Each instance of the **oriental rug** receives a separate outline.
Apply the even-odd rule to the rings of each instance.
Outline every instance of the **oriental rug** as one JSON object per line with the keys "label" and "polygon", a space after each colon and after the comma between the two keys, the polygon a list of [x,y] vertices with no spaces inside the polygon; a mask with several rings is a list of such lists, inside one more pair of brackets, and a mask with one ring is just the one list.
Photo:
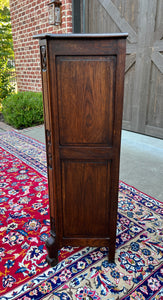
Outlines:
{"label": "oriental rug", "polygon": [[48,190],[46,170],[46,157],[44,145],[15,131],[11,131],[0,135],[0,217],[0,299],[5,300],[11,299],[32,300],[38,299],[55,300],[70,300],[81,299],[90,300],[143,299],[163,299],[163,293],[162,289],[163,277],[162,253],[163,249],[162,240],[162,218],[163,208],[160,202],[121,181],[119,187],[119,205],[117,225],[116,258],[114,263],[108,263],[107,256],[108,249],[104,247],[98,248],[76,248],[68,247],[60,249],[59,264],[52,268],[48,267],[45,260],[46,254],[45,241],[48,236],[49,229]]}

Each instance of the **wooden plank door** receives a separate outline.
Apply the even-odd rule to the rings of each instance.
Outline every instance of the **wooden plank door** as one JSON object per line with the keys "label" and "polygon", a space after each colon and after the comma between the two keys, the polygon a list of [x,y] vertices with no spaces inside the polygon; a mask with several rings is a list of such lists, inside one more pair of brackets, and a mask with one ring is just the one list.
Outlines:
{"label": "wooden plank door", "polygon": [[85,0],[85,12],[83,12],[85,16],[85,30],[90,33],[119,32],[128,32],[127,49],[125,75],[124,105],[123,114],[123,129],[154,136],[156,137],[163,138],[163,58],[162,54],[163,48],[163,42],[162,38],[163,30],[163,18],[160,17],[163,15],[163,0]]}

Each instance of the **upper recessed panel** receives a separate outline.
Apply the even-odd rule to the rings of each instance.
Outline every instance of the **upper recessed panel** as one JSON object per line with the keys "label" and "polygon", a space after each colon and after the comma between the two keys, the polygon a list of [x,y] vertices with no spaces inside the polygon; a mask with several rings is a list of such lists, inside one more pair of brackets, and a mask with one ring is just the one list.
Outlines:
{"label": "upper recessed panel", "polygon": [[58,56],[56,60],[57,68],[57,77],[59,119],[60,135],[60,145],[79,145],[84,144],[89,145],[93,144],[112,145],[113,115],[114,117],[114,93],[113,95],[115,80],[116,56],[109,56],[105,57],[99,56],[90,57],[86,56]]}

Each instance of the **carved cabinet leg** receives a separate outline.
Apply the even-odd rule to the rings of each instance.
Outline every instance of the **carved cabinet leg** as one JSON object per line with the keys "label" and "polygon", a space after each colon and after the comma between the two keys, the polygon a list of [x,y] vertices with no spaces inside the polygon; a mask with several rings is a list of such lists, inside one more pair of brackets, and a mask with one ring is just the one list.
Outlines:
{"label": "carved cabinet leg", "polygon": [[46,258],[46,262],[47,260],[48,264],[52,266],[52,267],[58,264],[58,247],[56,241],[56,237],[55,233],[51,231],[51,234],[49,238],[46,242],[46,246],[48,253],[47,257]]}
{"label": "carved cabinet leg", "polygon": [[[48,240],[46,242],[46,246],[48,253],[48,257],[47,255],[46,259],[49,265],[54,266],[58,263],[58,245],[56,241],[56,235],[55,220],[53,216],[50,216],[50,223],[51,227],[50,236]],[[47,129],[46,129],[45,133],[46,137],[47,153],[47,158],[48,174],[49,182],[51,181],[52,177],[52,148],[51,135],[51,131]],[[50,188],[52,188],[49,183],[49,198],[51,194],[51,192]],[[54,207],[51,209],[50,207],[50,212],[53,208],[53,214],[54,212]],[[43,60],[44,64],[46,61],[47,60]],[[51,203],[50,201],[50,206],[52,206]],[[44,50],[44,49],[45,48],[41,49]]]}
{"label": "carved cabinet leg", "polygon": [[108,259],[109,263],[114,263],[115,261],[115,244],[112,240],[112,242],[110,242],[108,253]]}

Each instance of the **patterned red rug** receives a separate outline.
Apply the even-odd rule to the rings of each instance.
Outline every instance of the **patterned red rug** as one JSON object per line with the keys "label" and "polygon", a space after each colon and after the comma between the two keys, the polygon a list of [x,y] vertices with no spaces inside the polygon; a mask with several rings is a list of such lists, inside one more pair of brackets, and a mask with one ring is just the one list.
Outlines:
{"label": "patterned red rug", "polygon": [[109,300],[120,299],[163,299],[163,293],[161,289],[163,280],[162,251],[161,203],[156,200],[121,182],[119,196],[119,209],[117,225],[117,247],[115,264],[109,264],[107,260],[107,248],[76,248],[66,247],[60,251],[59,264],[53,268],[48,268],[45,260],[46,254],[45,241],[48,235],[49,229],[48,195],[47,190],[46,164],[45,145],[13,131],[0,135],[0,216],[0,275],[0,299],[6,300],[11,299],[27,300],[44,299],[52,300],[57,299],[65,300],[86,299],[98,300],[103,299]]}

